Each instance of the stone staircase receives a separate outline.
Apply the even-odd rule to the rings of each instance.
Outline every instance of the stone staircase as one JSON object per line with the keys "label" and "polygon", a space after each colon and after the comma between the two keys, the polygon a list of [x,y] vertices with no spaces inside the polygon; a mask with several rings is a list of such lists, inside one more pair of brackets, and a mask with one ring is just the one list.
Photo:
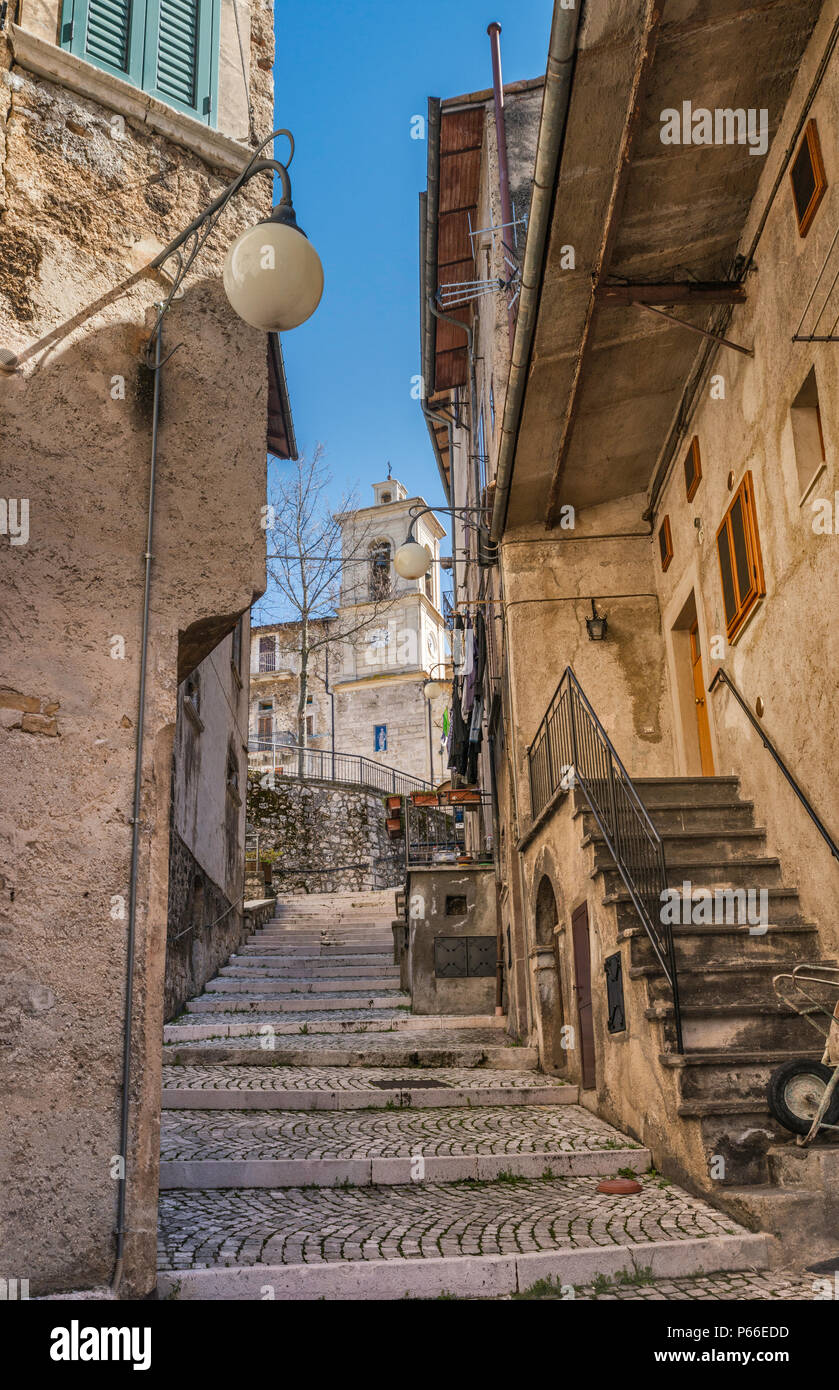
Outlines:
{"label": "stone staircase", "polygon": [[[820,1251],[832,1255],[839,1247],[839,1197],[826,1207],[819,1157],[810,1164],[813,1186],[808,1186],[799,1161],[792,1199],[785,1178],[784,1153],[797,1150],[794,1139],[775,1122],[768,1109],[766,1090],[771,1071],[787,1060],[821,1055],[820,1041],[810,1025],[774,995],[773,977],[801,962],[821,960],[818,926],[804,918],[796,890],[785,882],[780,861],[766,852],[766,832],[755,825],[753,804],[740,798],[736,777],[636,779],[635,787],[663,841],[670,887],[681,889],[686,880],[694,889],[765,889],[769,921],[757,927],[726,922],[673,925],[685,1052],[675,1052],[674,1012],[669,987],[582,792],[576,791],[574,814],[581,822],[584,844],[591,856],[592,876],[615,915],[618,941],[628,943],[629,982],[637,982],[632,1026],[636,1028],[639,1002],[661,1073],[674,1084],[654,1084],[671,1100],[673,1128],[688,1132],[683,1148],[701,1157],[681,1174],[742,1218],[785,1237],[788,1252],[796,1246],[812,1259],[816,1232]],[[713,1182],[709,1177],[712,1161],[717,1160]],[[824,1229],[826,1211],[833,1223]],[[808,1235],[795,1242],[806,1226]]]}
{"label": "stone staircase", "polygon": [[[500,1017],[412,1017],[392,955],[393,893],[283,899],[274,919],[253,935],[177,1021],[165,1027],[160,1215],[160,1297],[200,1299],[506,1296],[549,1276],[566,1285],[585,1285],[598,1276],[645,1279],[767,1267],[767,1241],[651,1172],[649,1151],[579,1105],[577,1089],[537,1072],[537,1051],[513,1044]],[[597,1193],[598,1180],[622,1169],[638,1173],[642,1192],[621,1198]]]}

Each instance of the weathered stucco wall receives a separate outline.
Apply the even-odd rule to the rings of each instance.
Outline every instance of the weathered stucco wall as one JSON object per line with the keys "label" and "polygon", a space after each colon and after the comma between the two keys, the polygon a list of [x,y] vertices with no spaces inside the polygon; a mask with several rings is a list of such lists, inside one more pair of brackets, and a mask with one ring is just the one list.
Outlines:
{"label": "weathered stucco wall", "polygon": [[[839,841],[839,801],[835,772],[839,756],[839,722],[836,717],[839,635],[834,614],[839,572],[839,475],[835,464],[839,442],[839,375],[836,343],[792,343],[792,339],[826,259],[839,218],[839,64],[835,53],[807,117],[816,119],[828,187],[805,239],[798,235],[789,180],[785,177],[770,209],[756,252],[757,270],[747,279],[748,303],[734,310],[726,335],[755,349],[751,359],[723,349],[712,363],[658,506],[656,525],[669,514],[675,555],[666,573],[654,565],[670,673],[669,694],[677,735],[673,771],[692,773],[691,690],[680,701],[678,675],[684,659],[674,628],[691,593],[696,597],[706,688],[716,667],[722,664],[752,709],[763,699],[763,725],[834,837]],[[805,910],[819,923],[828,955],[839,949],[835,905],[839,891],[839,867],[729,692],[720,686],[706,697],[716,772],[740,776],[743,794],[755,800],[757,822],[767,826],[770,846],[781,855],[785,876],[799,886]],[[747,468],[752,470],[766,594],[739,637],[726,644],[716,533]],[[839,7],[827,5],[810,44],[765,169],[741,244],[752,241]],[[805,499],[801,495],[790,407],[812,367],[816,374],[826,466]],[[682,463],[692,435],[699,437],[703,479],[688,503]],[[807,332],[838,265],[835,247],[803,331]],[[831,532],[819,534],[813,528],[817,498],[830,503]]]}
{"label": "weathered stucco wall", "polygon": [[386,888],[400,885],[404,880],[404,839],[390,840],[385,824],[387,812],[384,797],[366,791],[324,783],[278,778],[275,790],[263,786],[252,775],[248,791],[248,826],[259,834],[259,855],[274,851],[273,887],[276,894],[334,892],[365,887]]}
{"label": "weathered stucco wall", "polygon": [[168,1021],[187,999],[198,992],[241,941],[243,927],[247,706],[247,615],[243,616],[238,664],[234,663],[234,637],[230,634],[179,686],[172,780],[172,816],[164,1016]]}
{"label": "weathered stucco wall", "polygon": [[[105,1283],[113,1273],[116,1185],[112,1173],[119,1142],[128,893],[153,382],[143,354],[161,284],[138,284],[13,377],[0,377],[4,495],[30,499],[29,541],[13,547],[2,537],[2,582],[8,603],[0,674],[3,778],[0,838],[4,907],[11,922],[4,942],[5,1170],[17,1176],[5,1190],[4,1255],[8,1267],[31,1279],[32,1292]],[[162,389],[140,842],[126,1254],[123,1293],[144,1294],[154,1285],[161,1038],[168,889],[170,786],[180,652],[192,667],[216,644],[264,584],[264,540],[259,523],[265,483],[265,337],[236,321],[223,296],[219,272],[228,240],[271,204],[268,179],[251,187],[225,216],[165,324]],[[195,155],[130,121],[116,140],[107,108],[15,67],[11,89],[2,83],[2,212],[0,224],[0,343],[19,350],[117,285],[187,223],[224,185]],[[254,68],[259,112],[271,98],[270,74]],[[11,55],[0,36],[0,63],[8,70]]]}
{"label": "weathered stucco wall", "polygon": [[412,1013],[424,1015],[486,1015],[494,1012],[496,984],[494,968],[490,975],[449,977],[437,971],[435,964],[435,938],[482,938],[494,964],[497,933],[495,899],[495,878],[491,865],[484,868],[446,868],[411,869],[408,878],[408,986],[412,995]]}

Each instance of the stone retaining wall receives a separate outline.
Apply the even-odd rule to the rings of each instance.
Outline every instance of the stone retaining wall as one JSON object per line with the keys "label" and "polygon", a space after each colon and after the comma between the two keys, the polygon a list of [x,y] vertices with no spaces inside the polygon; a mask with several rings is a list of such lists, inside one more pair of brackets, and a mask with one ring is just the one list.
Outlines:
{"label": "stone retaining wall", "polygon": [[[273,888],[278,895],[306,892],[331,892],[372,887],[383,889],[397,886],[404,881],[404,838],[391,840],[386,828],[386,798],[377,793],[326,782],[285,780],[273,790],[261,786],[252,776],[248,788],[248,828],[259,832],[260,857],[266,850],[279,852],[273,868]],[[262,893],[262,882],[250,872],[247,883]]]}

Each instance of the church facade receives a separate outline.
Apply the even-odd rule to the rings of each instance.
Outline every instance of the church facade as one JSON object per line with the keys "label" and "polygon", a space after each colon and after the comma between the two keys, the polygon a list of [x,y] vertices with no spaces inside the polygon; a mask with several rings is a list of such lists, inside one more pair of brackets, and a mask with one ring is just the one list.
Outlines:
{"label": "church facade", "polygon": [[[442,727],[447,698],[444,691],[429,700],[425,682],[444,676],[450,660],[449,637],[443,611],[440,541],[446,532],[434,515],[420,496],[409,497],[403,483],[391,477],[373,485],[374,503],[341,515],[343,564],[339,603],[334,614],[309,624],[320,644],[309,658],[305,744],[314,751],[356,754],[436,784],[447,776]],[[255,625],[251,632],[250,766],[292,772],[296,756],[299,689],[299,622]],[[396,573],[392,558],[405,539],[413,517],[415,538],[428,549],[433,561],[427,574],[418,580],[405,580]],[[307,759],[308,770],[317,770],[320,760]],[[329,758],[322,761],[329,776]]]}

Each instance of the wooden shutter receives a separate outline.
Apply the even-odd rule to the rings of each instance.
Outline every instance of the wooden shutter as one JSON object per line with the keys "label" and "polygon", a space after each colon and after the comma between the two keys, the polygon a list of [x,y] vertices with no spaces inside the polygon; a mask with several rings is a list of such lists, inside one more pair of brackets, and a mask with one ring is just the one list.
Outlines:
{"label": "wooden shutter", "polygon": [[739,631],[754,606],[766,593],[758,531],[751,470],[747,472],[718,530],[717,545],[725,613],[727,635],[730,639]]}
{"label": "wooden shutter", "polygon": [[139,85],[141,78],[146,0],[65,0],[62,18],[62,46],[83,59]]}
{"label": "wooden shutter", "polygon": [[84,59],[131,82],[154,97],[211,125],[216,123],[219,54],[220,0],[63,0],[61,45]]}
{"label": "wooden shutter", "polygon": [[208,123],[215,120],[218,36],[218,0],[147,0],[146,37],[142,87],[161,100]]}

